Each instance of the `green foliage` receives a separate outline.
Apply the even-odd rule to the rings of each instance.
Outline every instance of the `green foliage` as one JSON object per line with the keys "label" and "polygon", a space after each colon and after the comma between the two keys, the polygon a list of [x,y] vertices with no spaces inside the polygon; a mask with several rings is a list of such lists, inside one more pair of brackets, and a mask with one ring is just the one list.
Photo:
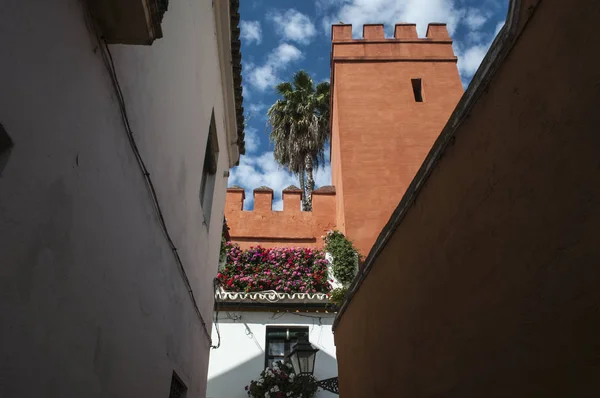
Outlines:
{"label": "green foliage", "polygon": [[342,285],[347,286],[353,281],[357,271],[358,262],[360,259],[359,254],[352,244],[341,232],[334,230],[327,233],[324,238],[325,244],[324,250],[332,255],[332,267],[334,276]]}
{"label": "green foliage", "polygon": [[227,242],[225,238],[225,236],[222,236],[220,251],[220,255],[219,258],[220,262],[224,261],[226,259],[227,253]]}
{"label": "green foliage", "polygon": [[345,298],[348,288],[345,286],[342,287],[334,289],[330,292],[330,301],[334,304],[338,306],[338,307],[341,306]]}
{"label": "green foliage", "polygon": [[290,397],[297,398],[310,398],[314,397],[318,389],[317,383],[313,376],[297,376],[295,375],[291,364],[287,363],[277,362],[273,366],[262,371],[258,380],[253,380],[249,385],[245,387],[249,397],[256,398],[286,398]]}

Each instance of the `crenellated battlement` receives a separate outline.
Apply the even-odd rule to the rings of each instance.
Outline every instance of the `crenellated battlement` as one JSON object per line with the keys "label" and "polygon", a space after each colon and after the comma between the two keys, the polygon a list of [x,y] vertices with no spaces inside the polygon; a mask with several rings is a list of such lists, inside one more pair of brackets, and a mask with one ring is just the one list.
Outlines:
{"label": "crenellated battlement", "polygon": [[362,38],[352,39],[352,24],[332,25],[332,55],[334,60],[372,60],[377,59],[395,61],[449,61],[456,62],[457,60],[452,49],[452,40],[444,23],[429,23],[425,38],[419,38],[417,33],[416,24],[400,23],[395,25],[393,38],[385,38],[384,24],[363,24]]}
{"label": "crenellated battlement", "polygon": [[[280,213],[285,212],[294,213],[301,212],[301,190],[292,185],[282,191],[283,206],[283,210],[273,210],[272,206],[273,204],[274,191],[270,187],[262,186],[253,190],[254,210],[243,210],[243,204],[246,198],[244,189],[237,186],[227,188],[226,205],[230,211],[238,211],[264,213],[275,212]],[[329,210],[329,202],[335,201],[335,188],[332,186],[325,186],[313,191],[313,212],[320,213],[323,207]],[[302,212],[306,214],[312,212]]]}
{"label": "crenellated battlement", "polygon": [[231,240],[244,248],[259,245],[264,247],[287,246],[321,247],[322,243],[321,236],[331,229],[335,228],[336,209],[335,188],[331,186],[323,187],[313,191],[313,211],[301,211],[301,190],[293,185],[282,191],[283,207],[282,211],[272,210],[274,192],[271,188],[263,186],[253,190],[254,210],[243,210],[243,205],[245,198],[245,190],[240,187],[231,187],[227,189],[225,215],[230,230]]}
{"label": "crenellated battlement", "polygon": [[384,24],[367,24],[363,25],[363,37],[360,39],[352,39],[352,29],[353,25],[349,24],[342,24],[332,25],[332,42],[360,41],[361,43],[384,40],[391,42],[402,40],[403,41],[412,41],[419,40],[423,42],[429,42],[433,40],[438,41],[451,41],[451,39],[445,23],[429,23],[425,38],[419,38],[417,33],[416,24],[412,23],[399,23],[394,26],[394,38],[385,38],[384,28]]}

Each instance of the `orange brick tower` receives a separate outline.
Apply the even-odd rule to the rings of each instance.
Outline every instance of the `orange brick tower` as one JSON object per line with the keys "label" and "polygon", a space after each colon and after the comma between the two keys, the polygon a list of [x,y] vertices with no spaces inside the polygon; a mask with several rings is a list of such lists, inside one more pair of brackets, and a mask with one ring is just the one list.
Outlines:
{"label": "orange brick tower", "polygon": [[383,25],[364,25],[362,39],[352,39],[352,25],[333,25],[332,31],[331,85],[332,89],[332,130],[331,147],[332,181],[336,191],[336,226],[352,240],[363,255],[367,255],[382,229],[389,219],[451,114],[463,92],[450,37],[444,24],[429,24],[425,38],[419,39],[415,24],[400,24],[395,26],[394,38],[385,39]]}
{"label": "orange brick tower", "polygon": [[266,186],[254,189],[254,211],[242,210],[245,195],[244,190],[238,187],[228,188],[225,213],[232,241],[246,248],[253,245],[269,247],[287,247],[291,246],[322,247],[321,237],[327,230],[335,228],[343,232],[352,240],[363,255],[367,254],[404,194],[463,93],[450,37],[444,24],[430,24],[425,38],[418,39],[415,24],[400,24],[395,26],[394,38],[385,39],[383,25],[364,25],[363,39],[353,40],[351,25],[333,25],[332,30],[332,54],[331,69],[332,105],[331,114],[332,130],[331,145],[332,187],[323,187],[313,192],[313,212],[300,212],[300,191],[295,186],[283,190],[283,211],[272,210],[273,191]]}

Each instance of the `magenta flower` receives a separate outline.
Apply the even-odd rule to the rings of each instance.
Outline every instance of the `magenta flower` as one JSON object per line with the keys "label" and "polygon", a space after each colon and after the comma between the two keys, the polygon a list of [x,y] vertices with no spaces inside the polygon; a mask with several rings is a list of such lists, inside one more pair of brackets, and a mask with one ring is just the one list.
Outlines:
{"label": "magenta flower", "polygon": [[328,263],[325,259],[324,253],[320,250],[308,248],[276,248],[268,249],[257,246],[243,251],[237,244],[226,244],[227,258],[225,269],[221,271],[218,279],[223,282],[232,281],[225,289],[249,292],[264,290],[273,290],[291,293],[303,291],[308,292],[329,292],[330,285],[326,276]]}

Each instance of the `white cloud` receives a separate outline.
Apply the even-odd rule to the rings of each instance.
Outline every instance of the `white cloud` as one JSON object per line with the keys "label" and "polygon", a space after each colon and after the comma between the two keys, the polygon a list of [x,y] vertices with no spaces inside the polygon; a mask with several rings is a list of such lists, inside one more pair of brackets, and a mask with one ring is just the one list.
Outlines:
{"label": "white cloud", "polygon": [[252,86],[260,91],[264,91],[266,88],[274,86],[277,82],[277,78],[275,70],[272,65],[268,64],[248,70],[248,81]]}
{"label": "white cloud", "polygon": [[497,24],[493,33],[489,32],[475,31],[470,32],[467,36],[470,46],[465,46],[464,44],[456,42],[454,44],[454,50],[458,58],[458,69],[464,81],[468,81],[474,75],[489,49],[495,38],[504,25],[505,21],[502,21]]}
{"label": "white cloud", "polygon": [[477,9],[472,8],[467,10],[465,14],[464,21],[467,26],[470,30],[475,30],[479,29],[484,25],[488,18],[488,17],[484,15],[481,11]]}
{"label": "white cloud", "polygon": [[[273,156],[273,152],[266,152],[257,156],[250,156],[246,155],[241,157],[239,166],[232,168],[228,183],[230,185],[237,185],[243,187],[246,192],[246,199],[244,205],[244,209],[250,209],[253,205],[253,189],[262,186],[267,186],[274,190],[274,207],[281,209],[283,205],[281,201],[281,196],[282,190],[291,185],[299,186],[298,179],[283,168],[276,162]],[[329,164],[327,164],[315,173],[315,186],[318,187],[331,184],[331,169]]]}
{"label": "white cloud", "polygon": [[257,133],[257,129],[256,129],[252,127],[247,127],[244,129],[245,133],[245,147],[248,153],[250,153],[254,152],[259,148],[260,142],[260,138]]}
{"label": "white cloud", "polygon": [[485,32],[480,31],[476,30],[478,31],[471,31],[466,35],[467,39],[467,43],[468,42],[472,44],[475,44],[483,42],[486,38],[487,36]]}
{"label": "white cloud", "polygon": [[273,200],[272,206],[272,210],[275,211],[283,211],[283,200],[281,199],[279,200]]}
{"label": "white cloud", "polygon": [[331,185],[331,167],[329,163],[323,167],[319,168],[314,174],[315,183],[315,187],[318,188],[318,187]]}
{"label": "white cloud", "polygon": [[262,102],[258,102],[256,103],[251,103],[245,106],[246,112],[246,120],[248,121],[256,119],[262,122],[266,121],[267,117],[267,112],[268,106]]}
{"label": "white cloud", "polygon": [[243,84],[242,85],[242,93],[245,100],[247,100],[251,98],[251,94],[249,89],[247,85]]}
{"label": "white cloud", "polygon": [[298,185],[297,179],[276,163],[272,152],[266,152],[258,156],[243,156],[241,157],[239,166],[232,168],[229,180],[229,185],[237,185],[243,187],[246,191],[246,199],[243,208],[248,209],[253,206],[253,189],[263,186],[267,186],[274,190],[275,200],[281,200],[281,191],[290,185]]}
{"label": "white cloud", "polygon": [[467,77],[469,78],[474,75],[487,52],[491,43],[489,42],[484,44],[472,46],[465,49],[461,49],[460,46],[455,46],[455,51],[458,57],[458,68],[460,73],[462,77]]}
{"label": "white cloud", "polygon": [[298,185],[297,179],[288,172],[276,162],[272,152],[266,152],[257,156],[243,156],[240,160],[240,165],[232,169],[229,180],[229,184],[241,186],[249,190],[262,186],[267,186],[273,189],[275,192],[280,194],[283,189],[290,185]]}
{"label": "white cloud", "polygon": [[277,33],[282,36],[284,40],[294,41],[301,44],[309,44],[317,33],[315,27],[308,16],[294,9],[289,9],[283,13],[280,11],[275,11],[268,14],[267,18],[275,24],[275,28]]}
{"label": "white cloud", "polygon": [[302,58],[302,53],[299,49],[292,45],[285,43],[281,43],[268,57],[268,62],[274,65],[278,65],[282,64],[285,65],[290,62],[298,60]]}
{"label": "white cloud", "polygon": [[[427,24],[431,22],[446,22],[451,35],[459,22],[463,12],[455,7],[454,0],[341,0],[341,5],[323,19],[323,26],[327,34],[330,34],[331,24],[341,22],[352,25],[355,37],[362,37],[362,25],[370,23],[383,23],[389,31],[395,23],[405,21],[416,23],[420,37],[425,35]],[[333,2],[321,0],[318,5],[323,9],[331,8]]]}
{"label": "white cloud", "polygon": [[253,42],[260,44],[262,40],[262,30],[259,21],[240,21],[240,35],[241,39],[246,41],[247,44],[251,44]]}
{"label": "white cloud", "polygon": [[285,68],[290,63],[297,60],[300,60],[303,56],[302,52],[294,46],[287,43],[282,43],[271,52],[267,57],[265,64],[261,66],[248,65],[244,74],[247,79],[252,86],[260,91],[262,91],[277,84],[279,79],[277,73]]}
{"label": "white cloud", "polygon": [[504,25],[505,23],[505,21],[503,21],[499,22],[496,26],[494,36],[496,36],[500,31]]}
{"label": "white cloud", "polygon": [[261,102],[257,103],[252,103],[248,105],[248,108],[249,112],[253,113],[257,113],[261,112],[267,108],[267,105]]}

